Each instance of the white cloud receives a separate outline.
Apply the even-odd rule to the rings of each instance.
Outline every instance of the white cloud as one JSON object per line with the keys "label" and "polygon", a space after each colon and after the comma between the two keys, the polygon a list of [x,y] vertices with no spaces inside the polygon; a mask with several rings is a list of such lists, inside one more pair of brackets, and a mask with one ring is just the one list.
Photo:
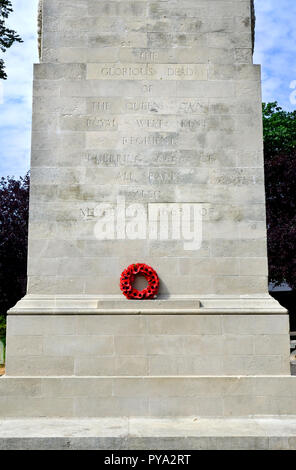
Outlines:
{"label": "white cloud", "polygon": [[296,79],[296,67],[295,54],[296,32],[295,22],[296,14],[296,4],[295,0],[255,0],[257,22],[256,23],[256,46],[254,58],[254,63],[262,63],[262,77],[263,101],[278,101],[281,106],[285,109],[293,109],[296,107],[290,101],[290,93],[291,95],[290,83]]}
{"label": "white cloud", "polygon": [[14,13],[9,17],[8,25],[19,33],[25,43],[14,44],[4,55],[8,80],[0,82],[3,88],[3,102],[0,106],[0,174],[4,176],[9,175],[23,175],[29,168],[30,143],[31,137],[32,79],[33,63],[38,62],[37,39],[37,8],[38,0],[13,0]]}
{"label": "white cloud", "polygon": [[[37,43],[37,8],[38,0],[13,0],[14,11],[9,20],[9,25],[18,31],[24,40],[24,44],[15,44],[5,55],[5,61],[7,66],[8,80],[0,83],[4,88],[3,93],[4,103],[1,105],[1,89],[0,93],[0,175],[20,175],[25,173],[29,167],[31,120],[32,80],[33,63],[38,62]],[[296,29],[295,25],[296,11],[296,0],[255,0],[257,21],[256,32],[256,48],[254,62],[263,64],[263,100],[268,101],[278,101],[285,109],[294,109],[295,105],[291,104],[289,98],[291,93],[290,84],[296,77],[295,45],[296,39]]]}

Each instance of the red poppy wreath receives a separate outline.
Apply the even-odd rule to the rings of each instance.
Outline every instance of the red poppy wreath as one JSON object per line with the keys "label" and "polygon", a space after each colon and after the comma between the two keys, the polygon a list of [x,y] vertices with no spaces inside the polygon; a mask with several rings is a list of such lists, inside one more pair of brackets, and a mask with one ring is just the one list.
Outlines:
{"label": "red poppy wreath", "polygon": [[[143,263],[137,263],[129,266],[122,272],[120,280],[120,288],[124,295],[129,299],[143,300],[146,299],[152,299],[157,296],[159,288],[159,279],[157,274],[155,270],[149,266]],[[137,275],[141,275],[145,277],[148,282],[148,286],[141,291],[138,290],[133,287],[133,284]]]}

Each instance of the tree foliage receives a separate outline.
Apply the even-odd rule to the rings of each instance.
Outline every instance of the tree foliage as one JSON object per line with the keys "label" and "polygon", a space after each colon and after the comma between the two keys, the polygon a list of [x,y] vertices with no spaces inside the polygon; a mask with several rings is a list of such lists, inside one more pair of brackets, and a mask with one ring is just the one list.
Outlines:
{"label": "tree foliage", "polygon": [[263,114],[264,136],[264,148],[265,158],[269,159],[271,157],[275,155],[284,154],[284,153],[288,156],[296,150],[296,111],[290,112],[285,111],[279,106],[277,102],[263,104]]}
{"label": "tree foliage", "polygon": [[269,266],[270,280],[278,285],[284,282],[288,283],[292,289],[296,290],[296,258],[295,254],[296,240],[296,193],[295,189],[296,173],[296,111],[290,112],[285,111],[276,102],[263,105],[264,145],[266,188],[268,243]]}
{"label": "tree foliage", "polygon": [[4,333],[6,312],[25,294],[26,288],[28,221],[29,191],[29,174],[26,174],[24,178],[17,179],[8,177],[0,179],[0,316],[0,336]]}
{"label": "tree foliage", "polygon": [[[15,42],[19,42],[19,43],[23,42],[20,36],[15,31],[11,29],[6,26],[6,20],[13,11],[12,4],[10,0],[0,0],[0,49],[3,53],[12,46]],[[7,79],[7,75],[5,69],[4,60],[0,58],[0,79]]]}

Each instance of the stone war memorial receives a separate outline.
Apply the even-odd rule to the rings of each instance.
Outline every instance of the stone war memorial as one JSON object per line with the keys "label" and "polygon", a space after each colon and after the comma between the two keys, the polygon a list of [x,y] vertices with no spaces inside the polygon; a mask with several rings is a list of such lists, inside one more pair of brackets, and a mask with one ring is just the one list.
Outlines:
{"label": "stone war memorial", "polygon": [[[287,311],[268,294],[268,280],[261,102],[261,70],[253,61],[255,13],[251,0],[42,0],[40,16],[40,63],[34,66],[32,150],[27,294],[8,313],[6,375],[0,379],[0,404],[1,426],[9,426],[9,418],[62,420],[69,417],[76,423],[90,423],[92,417],[104,424],[96,446],[123,446],[170,448],[209,448],[219,441],[197,433],[198,422],[219,423],[221,439],[230,437],[226,429],[233,417],[252,424],[257,417],[276,418],[279,425],[296,415],[296,377],[290,376],[289,319]],[[259,426],[248,445],[271,449],[273,442]],[[287,436],[273,445],[293,446]],[[14,445],[4,438],[2,446]],[[118,427],[108,428],[111,419]],[[245,427],[243,437],[251,439]],[[181,429],[182,418],[187,428]]]}

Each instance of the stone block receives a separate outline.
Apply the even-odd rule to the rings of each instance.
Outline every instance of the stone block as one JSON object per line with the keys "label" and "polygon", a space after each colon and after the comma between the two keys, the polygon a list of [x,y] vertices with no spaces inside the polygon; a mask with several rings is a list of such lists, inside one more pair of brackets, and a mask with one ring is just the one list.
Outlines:
{"label": "stone block", "polygon": [[273,355],[279,354],[283,354],[283,352],[286,352],[286,357],[290,356],[289,355],[289,348],[287,344],[287,337],[285,334],[273,335],[266,335],[262,334],[260,335],[256,335],[254,345],[256,354],[268,355],[275,354]]}
{"label": "stone block", "polygon": [[271,375],[269,374],[285,375],[289,374],[289,367],[288,362],[282,359],[287,359],[281,356],[272,355],[272,354],[263,356],[255,355],[257,356],[251,355],[246,356],[242,355],[232,356],[223,356],[223,371],[225,375],[235,375],[240,374],[248,376],[259,375]]}
{"label": "stone block", "polygon": [[72,336],[68,335],[69,336],[47,336],[44,343],[44,354],[50,356],[64,357],[71,356],[81,357],[82,356],[112,356],[114,353],[114,341],[113,336],[96,336],[94,335],[90,336],[86,335]]}
{"label": "stone block", "polygon": [[37,336],[29,336],[19,335],[11,336],[9,335],[7,339],[7,346],[9,349],[11,355],[15,357],[20,357],[20,358],[32,355],[39,356],[43,354],[43,335]]}
{"label": "stone block", "polygon": [[41,386],[41,382],[40,378],[28,378],[24,379],[19,377],[20,378],[11,378],[7,381],[1,379],[0,384],[0,398],[19,397],[40,397],[42,393]]}
{"label": "stone block", "polygon": [[142,1],[116,1],[111,3],[106,1],[101,1],[99,2],[93,2],[89,5],[88,9],[88,13],[90,16],[107,17],[111,16],[114,17],[139,17],[146,17],[146,14],[148,2]]}
{"label": "stone block", "polygon": [[90,379],[92,378],[87,379],[87,387],[86,384],[86,379],[77,377],[74,381],[68,380],[65,378],[58,378],[54,380],[51,378],[44,378],[41,380],[42,396],[52,399],[57,397],[61,398],[66,397],[87,397],[100,399],[102,397],[111,397],[113,387],[112,380],[108,379],[104,380],[99,380],[96,378]]}
{"label": "stone block", "polygon": [[216,357],[212,355],[208,356],[204,355],[188,356],[167,355],[157,356],[151,356],[149,359],[149,370],[151,375],[158,376],[167,376],[174,375],[178,376],[195,375],[201,376],[209,374],[212,375],[219,375],[223,369],[222,364],[222,358]]}
{"label": "stone block", "polygon": [[145,334],[146,330],[146,318],[142,316],[96,316],[89,316],[85,315],[77,317],[77,330],[80,334],[95,335],[117,335],[121,336],[140,335]]}
{"label": "stone block", "polygon": [[66,315],[50,316],[29,316],[9,316],[7,325],[8,335],[8,340],[10,335],[23,336],[54,336],[57,332],[61,335],[72,335],[76,333],[76,322],[74,317],[74,319]]}
{"label": "stone block", "polygon": [[183,334],[187,335],[198,334],[207,334],[216,335],[221,333],[222,326],[220,317],[202,315],[194,316],[187,316],[185,323],[183,316],[155,316],[147,317],[148,328],[149,334],[174,335],[179,335]]}
{"label": "stone block", "polygon": [[254,355],[254,344],[257,340],[257,336],[251,335],[245,335],[240,332],[235,333],[237,334],[227,334],[223,335],[223,355],[228,356]]}
{"label": "stone block", "polygon": [[6,370],[8,375],[13,376],[37,376],[70,376],[74,374],[74,358],[65,356],[61,357],[40,355],[40,356],[28,356],[23,357],[8,355],[6,363]]}
{"label": "stone block", "polygon": [[[79,17],[83,14],[86,15],[88,8],[88,0],[79,0],[75,7],[70,0],[63,1],[59,0],[43,0],[43,14],[44,18],[55,16],[73,16]],[[81,10],[79,15],[78,10]]]}
{"label": "stone block", "polygon": [[146,337],[144,336],[115,336],[114,340],[115,354],[119,356],[144,356],[147,354]]}
{"label": "stone block", "polygon": [[197,416],[221,416],[223,413],[223,404],[221,398],[186,398],[188,397],[173,398],[167,397],[162,399],[150,399],[150,411],[152,416],[159,416],[170,417],[174,415],[176,409],[178,409],[181,415],[194,417]]}
{"label": "stone block", "polygon": [[129,416],[131,412],[133,416],[149,416],[148,399],[144,398],[136,398],[114,397],[102,398],[99,400],[87,397],[79,397],[74,399],[74,417],[96,417],[100,416],[104,417],[125,416]]}
{"label": "stone block", "polygon": [[239,316],[225,316],[222,321],[222,328],[224,333],[231,334],[237,334],[239,331],[242,334],[270,335],[289,334],[289,317],[285,315],[283,316],[264,315],[262,316]]}
{"label": "stone block", "polygon": [[26,417],[47,417],[58,416],[69,417],[73,416],[73,406],[72,399],[66,398],[52,398],[30,397],[26,395],[24,396],[0,396],[0,407],[6,418],[13,417],[13,418]]}

